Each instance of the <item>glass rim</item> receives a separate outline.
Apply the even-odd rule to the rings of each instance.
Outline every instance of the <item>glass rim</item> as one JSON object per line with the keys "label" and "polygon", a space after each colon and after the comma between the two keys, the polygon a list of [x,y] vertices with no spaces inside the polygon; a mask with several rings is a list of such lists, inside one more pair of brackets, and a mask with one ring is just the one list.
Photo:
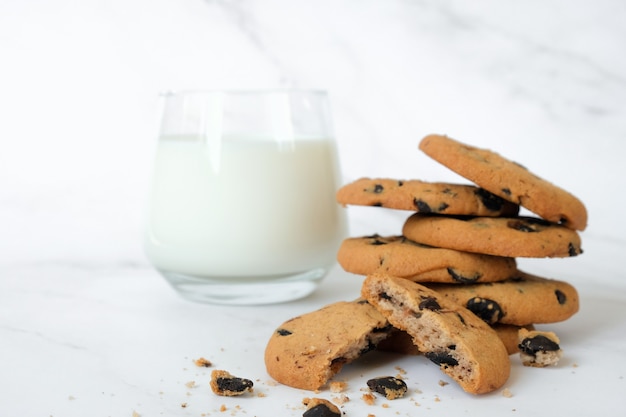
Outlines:
{"label": "glass rim", "polygon": [[218,94],[231,95],[250,95],[273,94],[279,94],[304,93],[313,95],[328,96],[328,91],[323,89],[293,88],[273,88],[243,89],[229,88],[227,89],[191,89],[169,90],[163,90],[158,93],[158,97],[167,97],[189,95],[214,95]]}

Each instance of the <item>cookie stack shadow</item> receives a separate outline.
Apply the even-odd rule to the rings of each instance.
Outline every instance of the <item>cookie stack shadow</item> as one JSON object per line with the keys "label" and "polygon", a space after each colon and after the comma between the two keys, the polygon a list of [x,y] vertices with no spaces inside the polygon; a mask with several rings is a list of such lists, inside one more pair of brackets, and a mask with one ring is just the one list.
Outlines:
{"label": "cookie stack shadow", "polygon": [[[336,257],[345,271],[364,277],[361,294],[355,300],[332,304],[317,311],[290,319],[281,325],[271,337],[266,349],[265,360],[268,373],[280,383],[303,389],[319,390],[346,364],[372,349],[386,350],[410,354],[422,354],[436,364],[468,393],[477,394],[491,392],[503,386],[510,373],[510,355],[519,354],[523,365],[537,367],[557,364],[562,352],[557,335],[549,331],[539,331],[534,326],[565,321],[579,310],[577,289],[565,281],[541,277],[518,269],[517,258],[561,258],[582,254],[580,232],[586,228],[587,212],[582,202],[568,192],[538,177],[522,166],[490,150],[474,147],[441,135],[429,135],[420,142],[418,149],[472,183],[462,184],[376,178],[363,178],[343,186],[337,193],[337,201],[344,206],[357,205],[408,211],[407,219],[395,235],[351,237],[344,240]],[[533,215],[520,215],[520,207],[526,208]]]}

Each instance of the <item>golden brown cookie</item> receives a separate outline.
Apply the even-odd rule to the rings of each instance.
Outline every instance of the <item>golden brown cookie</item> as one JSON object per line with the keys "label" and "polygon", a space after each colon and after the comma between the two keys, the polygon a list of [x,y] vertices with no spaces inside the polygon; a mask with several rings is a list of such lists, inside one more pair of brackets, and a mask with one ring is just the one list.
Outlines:
{"label": "golden brown cookie", "polygon": [[429,135],[420,142],[419,149],[435,160],[483,188],[504,199],[520,205],[526,208],[546,220],[577,230],[585,230],[587,223],[587,210],[581,201],[570,193],[551,183],[537,176],[524,167],[490,150],[479,148],[465,144],[445,136],[437,135]]}
{"label": "golden brown cookie", "polygon": [[337,201],[343,205],[375,206],[393,209],[414,211],[424,213],[433,213],[453,215],[497,216],[513,216],[518,214],[519,206],[480,188],[470,185],[425,182],[418,180],[401,180],[378,178],[361,178],[340,188],[336,195]]}
{"label": "golden brown cookie", "polygon": [[434,215],[426,215],[417,213],[410,216],[403,225],[402,234],[411,240],[431,246],[506,257],[531,257],[535,258],[552,257],[567,257],[576,256],[582,253],[580,236],[576,231],[535,217],[494,218],[486,217],[464,217],[460,218]]}
{"label": "golden brown cookie", "polygon": [[374,349],[378,342],[386,337],[391,327],[384,317],[364,299],[350,302],[339,302],[331,304],[320,309],[291,319],[282,324],[271,336],[265,350],[265,365],[270,376],[282,384],[301,389],[314,390],[322,388],[332,376],[338,373],[343,366],[369,351]]}
{"label": "golden brown cookie", "polygon": [[500,339],[491,327],[467,309],[446,299],[439,294],[417,283],[405,279],[382,274],[376,274],[367,276],[362,287],[362,296],[381,312],[393,326],[410,334],[419,351],[439,366],[441,370],[452,378],[468,393],[477,394],[490,392],[502,386],[509,378],[510,366],[508,352]]}
{"label": "golden brown cookie", "polygon": [[337,260],[345,271],[361,275],[367,275],[376,272],[385,272],[395,276],[409,279],[418,282],[468,283],[500,281],[511,277],[516,271],[516,259],[509,257],[501,257],[458,251],[450,249],[438,248],[417,243],[402,236],[390,236],[384,237],[377,235],[372,236],[348,238],[343,241],[338,251]]}
{"label": "golden brown cookie", "polygon": [[579,310],[579,298],[576,289],[569,283],[557,280],[544,278],[519,271],[516,276],[505,281],[491,283],[462,285],[438,284],[424,284],[445,298],[469,309],[489,324],[502,323],[523,326],[529,324],[551,323],[563,321],[569,318]]}

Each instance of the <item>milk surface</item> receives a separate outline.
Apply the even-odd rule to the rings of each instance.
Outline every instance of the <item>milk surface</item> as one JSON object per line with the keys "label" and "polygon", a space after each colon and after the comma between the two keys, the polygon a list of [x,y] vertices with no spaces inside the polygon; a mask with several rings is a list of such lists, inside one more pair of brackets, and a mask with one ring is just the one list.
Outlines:
{"label": "milk surface", "polygon": [[202,277],[233,277],[282,275],[330,265],[334,262],[339,245],[346,232],[345,215],[334,199],[339,179],[335,145],[331,139],[316,139],[278,140],[270,138],[227,137],[215,142],[193,136],[169,136],[159,138],[145,236],[146,254],[157,269]]}

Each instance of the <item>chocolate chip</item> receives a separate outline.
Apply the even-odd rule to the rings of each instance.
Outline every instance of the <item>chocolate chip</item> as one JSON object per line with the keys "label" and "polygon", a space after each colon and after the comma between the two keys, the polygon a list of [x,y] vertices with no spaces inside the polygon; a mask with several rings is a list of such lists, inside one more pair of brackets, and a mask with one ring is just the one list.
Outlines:
{"label": "chocolate chip", "polygon": [[393,326],[390,324],[387,325],[382,327],[380,327],[374,328],[372,332],[375,333],[382,333],[387,332],[392,330]]}
{"label": "chocolate chip", "polygon": [[379,194],[383,192],[384,191],[384,187],[380,184],[376,184],[374,187],[373,192],[377,194]]}
{"label": "chocolate chip", "polygon": [[287,336],[292,334],[292,332],[288,330],[284,329],[278,329],[277,331],[278,335],[283,336]]}
{"label": "chocolate chip", "polygon": [[427,358],[436,364],[442,366],[458,366],[458,361],[446,352],[426,352],[425,355]]}
{"label": "chocolate chip", "polygon": [[214,392],[215,393],[222,396],[236,396],[241,395],[248,391],[251,391],[253,387],[253,383],[251,380],[234,376],[225,371],[217,370],[212,373],[211,387]]}
{"label": "chocolate chip", "polygon": [[523,232],[531,233],[534,232],[538,232],[538,230],[533,225],[528,222],[520,220],[512,220],[507,223],[507,227]]}
{"label": "chocolate chip", "polygon": [[377,238],[376,238],[368,243],[374,246],[384,245],[388,243]]}
{"label": "chocolate chip", "polygon": [[502,188],[501,190],[503,194],[506,194],[507,196],[511,196],[512,194],[511,190],[508,188]]}
{"label": "chocolate chip", "polygon": [[379,295],[379,297],[383,299],[390,300],[393,298],[390,296],[385,292],[381,292]]}
{"label": "chocolate chip", "polygon": [[302,415],[304,417],[337,417],[342,415],[330,409],[328,405],[323,403],[321,403],[305,411]]}
{"label": "chocolate chip", "polygon": [[376,349],[376,344],[375,344],[369,339],[367,339],[367,345],[364,347],[359,351],[359,355],[364,355],[364,354],[374,350]]}
{"label": "chocolate chip", "polygon": [[441,307],[434,297],[423,297],[422,301],[419,304],[419,308],[420,310],[427,309],[433,311],[437,311],[441,310]]}
{"label": "chocolate chip", "polygon": [[481,278],[482,274],[477,272],[473,276],[469,277],[466,277],[459,274],[452,268],[447,268],[447,271],[452,278],[456,281],[460,283],[473,283],[477,281],[477,280]]}
{"label": "chocolate chip", "polygon": [[422,200],[418,199],[414,199],[414,204],[418,211],[422,213],[430,213],[433,211],[432,210],[428,204]]}
{"label": "chocolate chip", "polygon": [[384,396],[389,400],[391,400],[402,397],[406,393],[407,389],[406,383],[402,380],[398,378],[389,376],[385,377],[380,377],[371,379],[367,381],[367,385],[371,391],[378,393]]}
{"label": "chocolate chip", "polygon": [[562,305],[566,303],[566,299],[567,299],[566,295],[561,291],[557,289],[555,292],[556,297],[559,304]]}
{"label": "chocolate chip", "polygon": [[576,248],[573,243],[570,242],[568,248],[568,252],[569,256],[577,256],[577,255],[582,253],[583,252],[580,248]]}
{"label": "chocolate chip", "polygon": [[501,210],[504,204],[504,199],[501,198],[482,188],[478,188],[475,193],[480,199],[484,206],[489,210],[493,211],[497,211]]}
{"label": "chocolate chip", "polygon": [[484,321],[489,324],[493,324],[498,322],[504,315],[502,310],[498,303],[492,300],[484,298],[479,297],[475,297],[467,301],[466,307],[476,315]]}
{"label": "chocolate chip", "polygon": [[518,346],[521,352],[529,355],[534,356],[539,352],[558,351],[560,348],[559,344],[555,342],[547,337],[542,335],[538,335],[531,338],[525,338]]}

